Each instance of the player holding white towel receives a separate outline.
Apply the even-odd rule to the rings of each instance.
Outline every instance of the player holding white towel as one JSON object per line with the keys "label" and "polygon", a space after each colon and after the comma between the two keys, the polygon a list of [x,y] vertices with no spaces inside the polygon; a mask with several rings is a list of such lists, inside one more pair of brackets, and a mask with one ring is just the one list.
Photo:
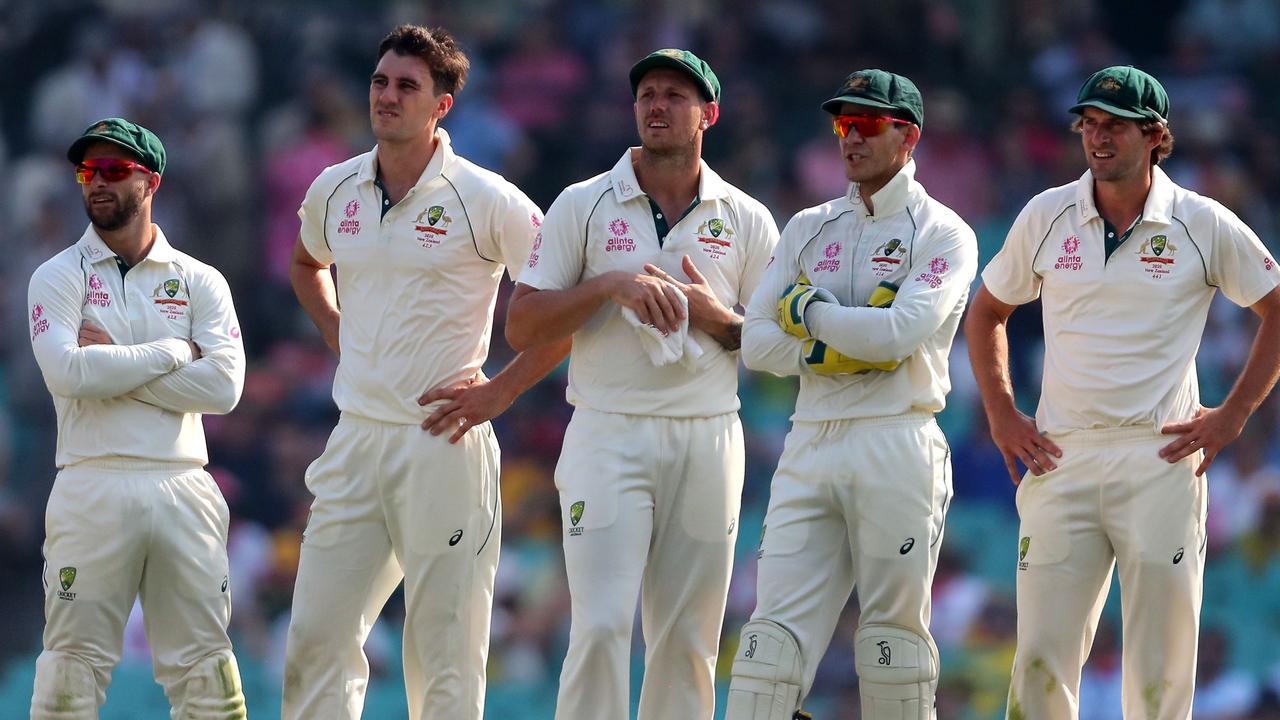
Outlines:
{"label": "player holding white towel", "polygon": [[[701,161],[702,136],[719,116],[720,83],[708,65],[688,51],[663,49],[637,62],[630,73],[641,147],[627,150],[612,171],[567,188],[549,210],[542,234],[512,298],[506,334],[516,348],[573,335],[568,397],[575,406],[556,473],[565,527],[564,548],[572,602],[570,643],[560,683],[556,718],[620,720],[628,717],[630,638],[636,600],[640,591],[647,663],[638,716],[644,720],[710,720],[714,706],[713,676],[731,568],[744,468],[742,435],[737,413],[737,354],[742,320],[730,308],[747,300],[764,269],[777,238],[776,226],[763,206],[723,180]],[[705,352],[690,368],[685,362],[656,365],[619,307],[626,306],[662,333],[677,328],[684,314],[678,292],[687,296],[690,334]]]}

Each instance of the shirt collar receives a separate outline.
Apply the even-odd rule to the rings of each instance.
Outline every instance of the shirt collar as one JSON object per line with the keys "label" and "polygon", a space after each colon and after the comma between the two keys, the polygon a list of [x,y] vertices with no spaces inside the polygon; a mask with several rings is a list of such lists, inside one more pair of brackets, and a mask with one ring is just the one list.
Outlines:
{"label": "shirt collar", "polygon": [[[435,132],[436,146],[431,159],[419,178],[414,187],[422,186],[444,173],[447,169],[452,167],[455,155],[452,149],[450,137],[444,128],[438,127]],[[377,176],[377,159],[379,147],[375,146],[360,166],[358,172],[358,178],[362,181],[373,182]]]}
{"label": "shirt collar", "polygon": [[[1166,225],[1171,223],[1176,186],[1163,170],[1158,166],[1154,166],[1152,172],[1152,184],[1147,195],[1141,217],[1137,221],[1143,223],[1147,222]],[[1082,224],[1100,216],[1094,198],[1094,181],[1090,170],[1086,170],[1077,183],[1076,192],[1076,200]]]}
{"label": "shirt collar", "polygon": [[[633,147],[625,151],[620,159],[609,172],[610,183],[617,202],[621,203],[647,195],[640,187],[632,162],[632,153],[640,151],[640,147]],[[730,196],[729,185],[700,158],[698,198],[702,201],[726,198]]]}
{"label": "shirt collar", "polygon": [[[902,169],[880,189],[871,195],[871,203],[875,210],[874,217],[878,218],[891,216],[905,210],[915,185],[914,178],[916,167],[913,159],[909,159]],[[846,197],[850,203],[861,208],[863,214],[867,214],[858,191],[858,184],[850,182],[848,186]]]}
{"label": "shirt collar", "polygon": [[[86,229],[77,244],[82,255],[93,264],[110,258],[118,257],[116,253],[110,249],[97,233],[94,227],[91,223]],[[144,259],[162,263],[173,262],[177,256],[177,252],[171,245],[158,225],[152,224],[155,235],[151,249]]]}

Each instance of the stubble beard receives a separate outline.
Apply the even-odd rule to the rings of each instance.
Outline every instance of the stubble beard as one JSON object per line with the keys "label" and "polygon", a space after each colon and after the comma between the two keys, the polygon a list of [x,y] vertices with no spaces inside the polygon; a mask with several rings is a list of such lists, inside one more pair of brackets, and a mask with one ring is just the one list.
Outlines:
{"label": "stubble beard", "polygon": [[141,197],[134,193],[127,193],[122,196],[116,196],[116,202],[109,208],[94,208],[89,197],[84,199],[86,214],[96,229],[110,232],[118,230],[126,226],[139,214],[141,203]]}

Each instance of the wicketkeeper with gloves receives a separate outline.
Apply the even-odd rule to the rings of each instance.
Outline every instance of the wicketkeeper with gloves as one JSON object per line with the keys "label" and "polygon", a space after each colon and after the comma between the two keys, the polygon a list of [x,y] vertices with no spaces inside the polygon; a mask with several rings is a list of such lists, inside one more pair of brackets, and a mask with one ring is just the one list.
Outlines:
{"label": "wicketkeeper with gloves", "polygon": [[842,610],[856,585],[862,609],[854,641],[864,720],[931,720],[940,661],[930,631],[930,595],[951,488],[949,447],[934,419],[949,389],[948,355],[978,265],[975,234],[953,211],[931,198],[914,178],[913,151],[922,134],[923,102],[916,85],[899,75],[872,68],[852,73],[822,109],[830,113],[849,186],[846,196],[798,213],[783,231],[773,261],[747,308],[742,355],[748,368],[801,378],[796,410],[772,486],[758,568],[757,607],[742,631],[733,669],[726,720],[789,720],[809,716],[800,710]]}

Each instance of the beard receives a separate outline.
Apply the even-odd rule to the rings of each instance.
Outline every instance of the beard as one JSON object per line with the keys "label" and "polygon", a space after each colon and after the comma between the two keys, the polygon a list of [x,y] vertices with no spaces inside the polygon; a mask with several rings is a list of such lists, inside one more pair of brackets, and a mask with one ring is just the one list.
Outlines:
{"label": "beard", "polygon": [[86,214],[96,229],[107,231],[116,231],[128,225],[139,213],[142,200],[142,192],[114,195],[115,202],[111,205],[102,207],[94,206],[89,197],[84,199]]}

